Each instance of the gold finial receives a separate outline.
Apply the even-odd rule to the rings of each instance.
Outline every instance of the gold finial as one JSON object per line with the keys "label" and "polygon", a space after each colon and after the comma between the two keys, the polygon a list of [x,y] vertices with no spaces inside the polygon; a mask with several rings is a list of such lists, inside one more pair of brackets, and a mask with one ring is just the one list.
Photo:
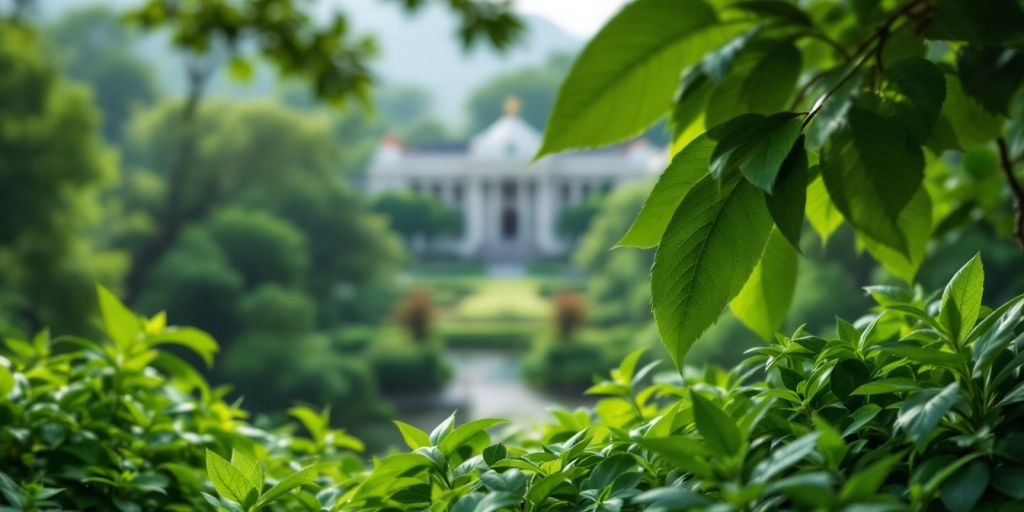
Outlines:
{"label": "gold finial", "polygon": [[506,98],[504,106],[504,116],[511,116],[515,117],[519,116],[520,111],[521,107],[521,103],[519,99],[515,96],[510,96]]}

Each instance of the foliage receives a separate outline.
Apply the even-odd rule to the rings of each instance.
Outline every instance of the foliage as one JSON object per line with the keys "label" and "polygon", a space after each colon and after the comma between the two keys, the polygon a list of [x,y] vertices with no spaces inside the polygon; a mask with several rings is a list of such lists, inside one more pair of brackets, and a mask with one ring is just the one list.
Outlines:
{"label": "foliage", "polygon": [[439,331],[446,347],[457,349],[485,349],[505,351],[512,350],[526,350],[533,346],[534,342],[541,330],[536,326],[523,322],[488,322],[484,321],[454,325],[441,325]]}
{"label": "foliage", "polygon": [[65,81],[47,59],[38,36],[29,29],[0,20],[0,156],[0,327],[0,331],[29,331],[48,324],[58,332],[84,331],[87,319],[95,305],[91,289],[96,281],[114,282],[126,266],[123,255],[105,250],[103,237],[93,236],[103,213],[98,200],[101,189],[116,177],[113,156],[99,138],[99,119],[86,91]]}
{"label": "foliage", "polygon": [[566,56],[553,54],[542,67],[522,69],[499,75],[477,88],[469,99],[467,106],[470,120],[468,132],[472,134],[480,133],[502,115],[505,102],[510,97],[516,97],[522,106],[521,117],[531,125],[539,129],[543,128],[553,106],[559,85],[564,78],[570,62]]}
{"label": "foliage", "polygon": [[563,237],[571,241],[577,240],[587,232],[594,217],[600,209],[605,197],[604,193],[599,192],[588,195],[583,201],[569,206],[563,209],[559,214],[556,226],[556,231]]}
{"label": "foliage", "polygon": [[372,209],[388,218],[390,227],[410,242],[420,239],[429,242],[445,237],[457,237],[463,232],[463,220],[459,210],[433,197],[413,192],[389,192],[376,197],[373,202]]}
{"label": "foliage", "polygon": [[[223,391],[211,389],[196,371],[167,347],[189,350],[209,364],[218,346],[207,334],[193,328],[166,326],[165,316],[138,317],[125,308],[110,292],[100,289],[99,298],[104,336],[97,341],[71,336],[52,337],[44,330],[31,339],[6,338],[0,359],[0,504],[7,510],[213,510],[203,495],[225,489],[220,481],[206,479],[207,450],[231,456],[233,462],[260,460],[258,473],[249,482],[265,500],[277,497],[272,509],[295,509],[301,501],[295,493],[281,495],[318,475],[339,480],[360,466],[352,451],[362,449],[359,441],[329,427],[329,415],[298,407],[291,412],[307,432],[301,436],[291,434],[292,427],[269,432],[245,423],[247,412],[222,400]],[[308,465],[318,460],[321,464],[295,476],[290,464]]]}
{"label": "foliage", "polygon": [[[633,137],[666,115],[674,128],[673,157],[620,246],[657,247],[650,286],[660,335],[679,367],[692,345],[728,305],[754,331],[768,336],[782,325],[797,277],[796,258],[805,218],[823,241],[844,223],[856,230],[857,246],[871,254],[892,276],[911,284],[927,253],[933,228],[956,232],[973,215],[984,214],[1024,244],[1024,194],[1015,165],[1021,160],[1020,123],[1010,115],[1024,107],[1018,91],[1024,79],[1018,47],[1024,32],[1013,20],[1024,20],[1024,7],[1012,0],[1000,0],[977,6],[958,0],[912,0],[906,3],[742,2],[727,5],[701,0],[636,0],[611,19],[579,55],[560,90],[538,158],[554,152],[610,144]],[[973,165],[969,155],[994,154],[984,174],[972,176],[951,195],[944,184]],[[1005,200],[994,201],[991,192],[1002,174],[1016,208],[1015,222],[985,212],[1005,208]]]}
{"label": "foliage", "polygon": [[131,52],[131,46],[139,43],[138,38],[125,27],[117,14],[108,8],[96,6],[74,10],[65,14],[45,31],[57,49],[62,66],[70,78],[90,85],[97,106],[103,114],[103,134],[108,141],[117,142],[123,140],[123,128],[135,109],[148,106],[156,100],[158,91],[151,68],[139,57]]}
{"label": "foliage", "polygon": [[[413,510],[431,507],[443,510],[555,509],[598,510],[807,510],[1013,510],[1024,500],[1015,483],[1020,471],[1021,372],[1024,328],[1024,295],[985,312],[974,298],[982,290],[980,259],[974,258],[953,278],[940,297],[896,286],[869,287],[880,306],[856,326],[838,319],[835,334],[820,337],[803,330],[753,351],[750,358],[730,372],[713,369],[650,378],[657,362],[640,367],[641,350],[632,354],[589,392],[604,397],[593,410],[555,411],[555,419],[529,436],[483,434],[497,420],[476,420],[457,426],[451,417],[429,433],[399,422],[398,426],[411,451],[377,459],[370,474],[346,490],[336,510]],[[981,319],[951,329],[950,316]]]}

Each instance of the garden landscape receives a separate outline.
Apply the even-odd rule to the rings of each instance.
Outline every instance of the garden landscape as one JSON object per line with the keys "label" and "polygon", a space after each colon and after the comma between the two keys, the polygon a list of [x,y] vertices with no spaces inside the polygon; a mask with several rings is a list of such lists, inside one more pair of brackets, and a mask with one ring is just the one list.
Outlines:
{"label": "garden landscape", "polygon": [[675,511],[1018,511],[1024,504],[1024,1],[1006,0],[0,0],[0,510],[5,511]]}

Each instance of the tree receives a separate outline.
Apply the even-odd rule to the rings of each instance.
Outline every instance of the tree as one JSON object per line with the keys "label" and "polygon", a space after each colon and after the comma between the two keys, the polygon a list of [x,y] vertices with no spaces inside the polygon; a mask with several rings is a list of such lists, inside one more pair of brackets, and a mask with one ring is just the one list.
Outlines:
{"label": "tree", "polygon": [[[192,223],[218,244],[229,268],[240,275],[246,287],[268,282],[301,288],[316,301],[321,321],[347,319],[352,312],[346,306],[388,280],[404,258],[400,240],[387,229],[385,218],[372,214],[365,200],[342,179],[336,165],[345,158],[346,148],[335,142],[335,128],[327,116],[290,109],[268,102],[234,103],[215,102],[204,106],[197,119],[202,131],[192,165],[198,172],[195,181],[187,186],[185,207],[209,209],[208,219]],[[132,167],[129,176],[148,173],[137,169],[156,168],[175,151],[173,139],[181,124],[175,104],[165,103],[134,118],[124,156]],[[144,198],[126,197],[127,203],[139,205],[147,217],[159,216],[159,207]]]}
{"label": "tree", "polygon": [[586,233],[589,228],[594,217],[600,209],[606,197],[606,192],[597,192],[589,195],[581,202],[566,207],[559,215],[556,227],[558,234],[569,240],[574,241]]}
{"label": "tree", "polygon": [[[854,228],[858,246],[866,250],[894,277],[911,284],[927,252],[934,227],[958,224],[984,208],[982,195],[948,198],[943,185],[978,147],[996,151],[998,165],[989,166],[1006,180],[1002,195],[1012,198],[1014,220],[1001,226],[1024,246],[1024,196],[1017,167],[1022,153],[1020,116],[1009,123],[1010,113],[1022,110],[1019,88],[1024,78],[1024,56],[1017,47],[1024,38],[1024,7],[1014,0],[993,0],[982,5],[961,0],[911,0],[901,5],[852,3],[807,10],[786,2],[743,2],[722,7],[702,0],[639,0],[626,6],[593,38],[575,62],[559,93],[537,158],[559,151],[605,145],[628,139],[667,115],[673,127],[673,158],[619,246],[657,247],[651,282],[654,312],[662,339],[679,366],[692,345],[730,303],[741,319],[776,327],[783,321],[797,275],[796,264],[805,218],[823,242],[843,223]],[[988,176],[971,176],[979,184]]]}
{"label": "tree", "polygon": [[[227,63],[232,74],[244,78],[251,74],[251,60],[255,58],[270,62],[285,77],[294,77],[309,82],[317,98],[338,103],[354,96],[367,103],[371,76],[366,62],[376,50],[371,38],[352,36],[349,21],[339,13],[326,23],[315,23],[303,7],[293,0],[268,0],[238,3],[227,0],[210,0],[199,2],[181,2],[174,0],[147,0],[128,15],[144,29],[169,29],[175,45],[192,53],[186,69],[188,92],[180,113],[180,128],[177,147],[166,171],[167,183],[166,195],[152,235],[136,254],[126,282],[126,294],[129,301],[138,295],[149,271],[172,245],[185,226],[207,215],[211,201],[201,201],[188,208],[186,189],[196,181],[192,161],[199,133],[196,118],[208,81],[222,64]],[[519,20],[511,14],[510,5],[483,0],[447,0],[447,4],[461,19],[459,34],[466,47],[485,37],[496,48],[505,48],[522,29]],[[409,11],[421,8],[425,0],[405,0],[404,5]],[[202,192],[202,196],[216,196],[219,192],[212,190]]]}
{"label": "tree", "polygon": [[544,66],[520,69],[499,75],[482,85],[473,93],[468,101],[467,108],[469,116],[469,133],[479,133],[501,116],[507,97],[517,97],[522,105],[521,117],[539,130],[543,128],[550,113],[560,84],[569,70],[570,58],[557,54],[550,57]]}
{"label": "tree", "polygon": [[112,157],[98,135],[99,119],[86,91],[62,80],[53,64],[46,59],[38,36],[28,29],[0,20],[0,121],[0,233],[0,329],[34,329],[46,324],[58,331],[83,330],[94,305],[93,286],[96,281],[108,282],[115,279],[123,267],[123,257],[106,251],[87,236],[97,226],[101,211],[97,197],[102,187],[117,177]]}
{"label": "tree", "polygon": [[120,142],[124,125],[136,108],[150,105],[157,98],[157,89],[150,67],[130,50],[138,41],[123,24],[116,13],[105,7],[96,6],[72,11],[65,14],[53,25],[47,28],[47,35],[56,45],[62,66],[67,74],[73,79],[90,85],[94,93],[96,103],[103,114],[103,132],[107,141]]}
{"label": "tree", "polygon": [[459,211],[432,197],[412,192],[388,192],[374,199],[373,210],[389,218],[391,228],[400,234],[409,242],[419,238],[428,242],[447,236],[458,236],[463,230],[462,218]]}

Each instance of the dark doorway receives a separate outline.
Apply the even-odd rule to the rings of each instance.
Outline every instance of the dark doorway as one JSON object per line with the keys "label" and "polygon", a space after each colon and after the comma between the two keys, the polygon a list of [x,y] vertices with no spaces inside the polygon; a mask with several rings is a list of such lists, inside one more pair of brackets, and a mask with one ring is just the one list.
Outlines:
{"label": "dark doorway", "polygon": [[516,210],[513,208],[504,208],[502,212],[501,221],[501,231],[502,239],[508,241],[515,240],[518,236],[518,218]]}

